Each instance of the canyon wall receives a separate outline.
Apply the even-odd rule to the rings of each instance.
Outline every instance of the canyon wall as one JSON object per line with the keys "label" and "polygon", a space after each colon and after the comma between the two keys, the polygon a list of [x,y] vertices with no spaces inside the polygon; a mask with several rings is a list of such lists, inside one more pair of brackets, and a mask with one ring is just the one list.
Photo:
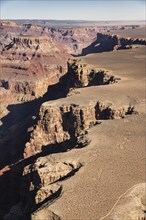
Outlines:
{"label": "canyon wall", "polygon": [[48,37],[26,37],[18,36],[13,38],[7,37],[1,41],[1,67],[2,71],[1,76],[1,87],[4,87],[5,89],[9,89],[13,92],[25,94],[29,94],[33,96],[38,97],[40,92],[41,97],[47,90],[48,85],[57,82],[56,77],[58,80],[60,76],[66,72],[66,61],[69,56],[63,48],[58,46]]}
{"label": "canyon wall", "polygon": [[57,105],[47,102],[42,105],[40,109],[39,118],[37,125],[31,129],[32,131],[30,136],[30,141],[26,144],[24,152],[24,158],[26,158],[41,152],[46,149],[61,143],[60,147],[63,148],[65,143],[70,143],[74,145],[74,147],[82,147],[88,145],[89,141],[86,135],[89,128],[97,124],[98,124],[98,120],[103,120],[124,118],[126,114],[130,114],[134,111],[134,107],[130,106],[122,106],[117,109],[107,104],[101,103],[98,101],[94,103],[90,103],[90,102],[86,105],[67,104]]}
{"label": "canyon wall", "polygon": [[123,38],[116,35],[112,35],[108,34],[97,33],[97,36],[95,41],[90,44],[90,45],[85,48],[82,49],[82,51],[81,55],[86,55],[91,53],[95,53],[106,52],[116,50],[124,49],[128,49],[132,48],[133,43],[134,44],[141,45],[146,45],[146,41],[145,39],[141,39],[137,38],[138,39],[132,38]]}

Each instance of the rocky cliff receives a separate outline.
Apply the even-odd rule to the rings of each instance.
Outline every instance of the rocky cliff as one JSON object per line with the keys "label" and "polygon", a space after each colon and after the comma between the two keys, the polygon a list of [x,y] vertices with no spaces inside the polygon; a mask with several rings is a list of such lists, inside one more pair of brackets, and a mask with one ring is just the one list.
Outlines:
{"label": "rocky cliff", "polygon": [[[40,21],[36,22],[30,21],[25,21],[24,23],[20,22],[14,23],[16,22],[1,21],[0,26],[1,30],[2,30],[1,34],[4,38],[9,35],[13,38],[16,34],[20,37],[26,39],[32,36],[36,36],[48,38],[49,37],[53,42],[59,46],[63,47],[69,54],[73,54],[75,56],[96,52],[111,51],[114,47],[117,49],[127,49],[132,47],[128,45],[135,44],[145,44],[145,39],[122,38],[116,35],[104,34],[106,32],[112,30],[119,30],[124,27],[119,26],[121,25],[111,26],[100,26],[97,24],[88,24],[85,28],[84,25],[77,26],[79,25],[72,25],[71,23],[67,25],[60,24],[60,26],[56,25],[47,24],[47,21],[43,23]],[[130,25],[124,28],[129,29],[139,27],[135,25]]]}
{"label": "rocky cliff", "polygon": [[[4,44],[9,40],[4,38],[1,44],[2,53],[1,51],[2,56],[7,54],[7,58],[15,59],[17,58],[24,60],[28,60],[33,59],[38,56],[43,56],[47,55],[51,57],[55,56],[58,53],[63,53],[63,49],[61,49],[54,43],[50,37],[44,37],[26,36],[17,36],[13,37],[9,36],[10,40],[8,41],[11,41],[7,44]],[[8,37],[8,36],[6,37],[7,39]]]}
{"label": "rocky cliff", "polygon": [[67,63],[67,74],[63,76],[60,80],[60,83],[65,85],[65,84],[69,86],[71,88],[80,88],[90,86],[106,85],[112,83],[118,82],[119,79],[114,77],[114,76],[109,74],[107,70],[96,68],[98,67],[91,66],[84,62],[80,59],[69,59]]}
{"label": "rocky cliff", "polygon": [[60,147],[64,147],[65,142],[72,143],[76,147],[82,147],[87,145],[89,141],[86,135],[89,128],[97,124],[98,124],[98,120],[103,119],[112,119],[123,118],[127,114],[132,114],[134,108],[130,106],[124,106],[118,109],[116,109],[103,103],[97,101],[96,103],[90,102],[86,105],[82,106],[74,104],[70,104],[56,105],[52,103],[47,102],[42,105],[40,109],[39,119],[37,124],[32,130],[30,141],[26,144],[24,152],[24,158],[34,155],[41,152],[47,148],[52,147],[53,144],[56,145],[61,143]]}
{"label": "rocky cliff", "polygon": [[[54,103],[43,103],[40,109],[39,120],[35,128],[32,128],[33,132],[32,131],[30,141],[26,145],[24,156],[25,158],[29,156],[33,155],[42,151],[42,147],[45,146],[57,143],[57,144],[67,142],[65,141],[70,141],[77,145],[85,145],[89,142],[84,136],[87,130],[92,126],[97,123],[97,119],[112,119],[122,117],[129,111],[128,107],[115,110],[97,101],[97,102],[91,105],[87,106],[82,106],[74,104],[68,104],[64,103],[64,105],[54,105]],[[112,75],[108,75],[108,71],[104,70],[99,70],[98,68],[94,68],[81,61],[82,60],[69,59],[68,64],[67,74],[60,78],[58,89],[59,87],[62,94],[64,90],[68,91],[73,88],[80,88],[88,86],[93,86],[106,85],[111,83],[115,83],[119,80]]]}
{"label": "rocky cliff", "polygon": [[132,48],[132,45],[135,44],[142,45],[146,45],[146,41],[145,39],[141,39],[127,38],[120,37],[117,35],[113,35],[107,34],[97,33],[97,36],[95,41],[85,48],[82,49],[82,51],[81,55],[86,55],[91,53],[95,53],[106,52],[116,50],[124,49],[128,49]]}
{"label": "rocky cliff", "polygon": [[53,41],[58,43],[64,47],[70,55],[71,54],[77,55],[81,53],[82,49],[82,48],[86,47],[95,39],[96,35],[96,34],[99,29],[98,27],[86,27],[88,28],[81,27],[78,27],[74,28],[48,28],[48,33],[50,37],[51,37]]}
{"label": "rocky cliff", "polygon": [[66,61],[69,56],[64,49],[58,46],[48,37],[25,37],[19,36],[13,37],[7,36],[1,40],[1,69],[2,69],[0,82],[0,86],[7,90],[10,90],[12,94],[16,96],[18,100],[24,101],[28,101],[39,97],[44,95],[44,93],[48,91],[48,86],[57,82],[60,77],[66,72]]}

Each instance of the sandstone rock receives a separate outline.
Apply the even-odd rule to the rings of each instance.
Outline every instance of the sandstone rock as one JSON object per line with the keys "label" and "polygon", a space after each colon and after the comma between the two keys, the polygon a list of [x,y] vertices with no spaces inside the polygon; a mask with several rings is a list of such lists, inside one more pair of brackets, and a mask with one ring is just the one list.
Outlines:
{"label": "sandstone rock", "polygon": [[52,159],[48,156],[49,157],[41,157],[36,160],[36,162],[25,167],[23,173],[23,179],[20,192],[21,196],[20,197],[22,201],[27,201],[27,203],[25,206],[25,210],[27,209],[31,210],[31,207],[35,207],[36,209],[36,205],[42,205],[50,200],[59,196],[61,192],[62,188],[62,186],[58,184],[56,184],[56,182],[72,175],[83,165],[79,162],[73,161],[61,162],[57,162]]}
{"label": "sandstone rock", "polygon": [[102,70],[88,65],[81,60],[79,59],[69,59],[67,63],[68,69],[67,74],[59,80],[61,84],[69,86],[71,88],[80,88],[88,86],[106,85],[108,84],[117,82],[117,79],[112,75],[108,74],[108,71],[106,70]]}
{"label": "sandstone rock", "polygon": [[81,167],[81,163],[77,162],[70,163],[64,162],[56,162],[46,157],[39,157],[33,165],[26,166],[24,170],[23,175],[26,175],[31,174],[31,185],[30,190],[32,190],[36,189],[40,187],[45,187],[52,183],[53,183],[69,175],[73,172],[74,172]]}
{"label": "sandstone rock", "polygon": [[46,220],[61,220],[61,218],[51,211],[46,208],[47,209],[43,209],[35,212],[31,215],[31,219],[34,220],[43,220],[41,219]]}
{"label": "sandstone rock", "polygon": [[84,107],[80,107],[72,104],[70,105],[55,106],[47,105],[47,103],[44,103],[40,111],[40,119],[37,125],[35,130],[31,133],[31,137],[30,142],[29,141],[26,145],[25,152],[25,157],[29,157],[28,156],[36,153],[37,152],[41,152],[42,148],[42,146],[46,146],[52,144],[62,143],[68,140],[76,141],[77,137],[82,135],[85,131],[85,130],[89,129],[91,123],[96,123],[95,113],[94,106]]}
{"label": "sandstone rock", "polygon": [[54,185],[47,185],[45,186],[40,188],[37,192],[35,198],[35,203],[38,204],[45,201],[46,199],[50,199],[48,198],[54,195],[52,194],[54,194],[60,190],[61,188],[61,186],[57,184],[52,184]]}
{"label": "sandstone rock", "polygon": [[60,143],[64,143],[66,141],[71,141],[79,147],[88,144],[89,140],[85,137],[88,129],[93,126],[97,124],[97,120],[106,119],[116,119],[125,117],[126,114],[132,114],[135,109],[131,106],[125,106],[116,108],[105,103],[95,101],[86,105],[81,105],[81,106],[74,104],[69,104],[65,103],[61,105],[59,104],[52,104],[48,102],[44,103],[43,104],[40,109],[40,116],[37,124],[33,131],[32,130],[30,141],[26,144],[24,153],[24,157],[26,158],[42,151],[42,147],[48,146],[52,144],[56,145]]}

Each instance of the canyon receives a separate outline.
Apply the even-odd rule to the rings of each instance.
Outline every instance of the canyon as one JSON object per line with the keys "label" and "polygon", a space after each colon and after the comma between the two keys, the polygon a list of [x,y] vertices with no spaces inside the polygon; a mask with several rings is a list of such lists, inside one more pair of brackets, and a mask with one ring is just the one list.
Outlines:
{"label": "canyon", "polygon": [[89,25],[65,27],[48,26],[41,23],[37,24],[8,21],[1,21],[0,48],[1,67],[0,82],[0,99],[1,103],[0,116],[1,120],[0,141],[0,218],[5,220],[18,219],[27,220],[31,219],[38,220],[43,218],[51,220],[76,219],[94,219],[145,220],[145,214],[146,210],[144,194],[145,183],[144,172],[144,162],[145,154],[144,147],[145,137],[144,133],[145,101],[144,93],[145,65],[144,66],[146,37],[134,38],[132,33],[138,29],[142,31],[144,27],[128,26],[130,37],[112,34],[112,30],[121,31],[121,26],[89,26]]}

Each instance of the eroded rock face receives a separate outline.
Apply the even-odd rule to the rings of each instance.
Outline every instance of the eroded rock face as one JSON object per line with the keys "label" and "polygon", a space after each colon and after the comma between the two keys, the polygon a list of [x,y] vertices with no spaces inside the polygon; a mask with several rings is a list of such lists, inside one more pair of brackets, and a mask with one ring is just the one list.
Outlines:
{"label": "eroded rock face", "polygon": [[43,204],[50,201],[52,199],[53,199],[57,198],[60,194],[62,189],[62,185],[57,183],[55,182],[57,182],[72,175],[81,168],[82,164],[79,162],[74,161],[58,162],[49,156],[45,156],[47,157],[40,157],[33,163],[25,167],[23,173],[23,182],[22,180],[20,195],[21,201],[26,201],[24,205],[23,203],[24,209],[26,206],[28,210],[35,210]]}
{"label": "eroded rock face", "polygon": [[[13,98],[12,96],[11,98],[11,93],[10,91],[5,89],[1,87],[0,88],[0,100],[2,104],[3,102],[3,106],[1,103],[0,110],[0,119],[1,119],[9,113],[8,109],[7,108],[8,104],[12,103],[14,101]],[[3,123],[1,122],[0,122],[1,124],[0,125]]]}
{"label": "eroded rock face", "polygon": [[[24,156],[25,158],[29,156],[33,155],[42,151],[42,147],[48,146],[52,144],[56,144],[61,143],[68,141],[73,141],[75,145],[82,145],[82,141],[88,129],[98,123],[97,120],[104,119],[112,119],[123,118],[126,114],[130,114],[134,111],[134,107],[126,106],[116,109],[113,107],[103,103],[97,102],[88,103],[88,105],[83,106],[75,105],[77,104],[52,105],[46,102],[41,106],[40,111],[40,117],[38,122],[31,134],[30,142],[26,143]],[[88,142],[86,139],[85,143]]]}
{"label": "eroded rock face", "polygon": [[52,184],[54,185],[47,185],[43,187],[40,188],[37,192],[35,198],[35,203],[37,204],[41,204],[39,203],[43,202],[50,197],[55,193],[61,188],[61,186],[57,184]]}
{"label": "eroded rock face", "polygon": [[[62,191],[62,182],[66,178],[68,178],[75,174],[83,165],[79,162],[74,160],[58,161],[50,155],[46,155],[45,157],[39,157],[35,160],[31,160],[31,164],[29,161],[29,165],[25,164],[26,161],[24,161],[17,166],[19,167],[12,167],[8,169],[3,171],[0,175],[4,175],[7,180],[7,175],[11,174],[10,175],[10,184],[8,183],[9,188],[8,191],[9,198],[13,200],[9,202],[13,205],[8,204],[8,208],[2,205],[0,209],[0,215],[1,219],[10,220],[15,219],[30,219],[31,213],[35,212],[32,217],[36,217],[33,219],[36,219],[39,215],[40,208],[44,208],[44,204],[47,205],[53,200],[53,201],[59,197]],[[55,214],[48,213],[51,219],[58,219]],[[21,167],[23,164],[23,172],[20,177]],[[6,194],[1,192],[1,201],[3,197],[3,193]],[[7,203],[7,200],[2,202]],[[44,213],[45,217],[47,213]],[[5,189],[5,186],[2,187]],[[15,192],[12,190],[16,190]]]}
{"label": "eroded rock face", "polygon": [[23,174],[24,176],[30,174],[31,174],[31,179],[30,190],[32,190],[36,189],[40,187],[45,187],[65,177],[66,177],[77,170],[81,167],[81,164],[78,162],[70,162],[72,163],[66,162],[57,162],[50,159],[43,157],[39,157],[35,163],[26,167],[25,168]]}
{"label": "eroded rock face", "polygon": [[[52,41],[50,37],[45,36],[45,37],[37,36],[39,37],[31,36],[17,36],[17,35],[14,37],[8,36],[1,41],[1,55],[6,56],[7,56],[7,59],[12,60],[19,59],[25,61],[37,58],[39,58],[42,56],[46,55],[50,57],[57,55],[57,53],[65,52],[65,50],[64,50]],[[9,38],[9,42],[8,40]]]}
{"label": "eroded rock face", "polygon": [[37,98],[43,95],[47,92],[48,86],[57,82],[60,76],[66,73],[66,60],[69,55],[68,55],[64,49],[58,46],[48,37],[34,37],[30,36],[28,37],[18,36],[13,37],[8,37],[4,38],[1,42],[1,65],[2,71],[1,75],[0,86],[6,89],[6,90],[10,90],[12,94],[17,94],[20,100],[23,96],[23,101]]}
{"label": "eroded rock face", "polygon": [[125,49],[129,49],[133,47],[130,45],[137,44],[142,45],[146,45],[146,40],[144,39],[125,38],[120,37],[116,35],[111,35],[107,34],[97,33],[97,39],[88,46],[85,48],[83,48],[81,55],[86,55],[91,53],[95,53],[106,52],[116,50]]}
{"label": "eroded rock face", "polygon": [[146,206],[145,187],[145,183],[142,183],[138,184],[133,187],[121,196],[120,198],[114,207],[108,215],[100,219],[103,220],[141,220],[145,220],[146,216],[145,215],[146,210]]}
{"label": "eroded rock face", "polygon": [[43,220],[41,219],[48,220],[61,220],[61,218],[51,211],[47,209],[43,209],[43,210],[38,211],[32,214],[31,217],[32,220]]}
{"label": "eroded rock face", "polygon": [[108,74],[108,72],[107,70],[103,70],[90,66],[83,62],[82,61],[81,59],[69,59],[67,63],[68,68],[68,72],[67,73],[63,78],[62,76],[61,83],[62,83],[70,85],[71,88],[80,88],[88,86],[105,85],[117,82],[117,79],[112,75]]}
{"label": "eroded rock face", "polygon": [[81,27],[77,27],[75,28],[48,28],[48,31],[49,37],[50,35],[53,40],[53,41],[57,42],[65,48],[69,54],[77,55],[81,53],[82,49],[83,48],[87,46],[95,39],[96,35],[97,32],[99,28],[97,27],[86,27],[88,28]]}

